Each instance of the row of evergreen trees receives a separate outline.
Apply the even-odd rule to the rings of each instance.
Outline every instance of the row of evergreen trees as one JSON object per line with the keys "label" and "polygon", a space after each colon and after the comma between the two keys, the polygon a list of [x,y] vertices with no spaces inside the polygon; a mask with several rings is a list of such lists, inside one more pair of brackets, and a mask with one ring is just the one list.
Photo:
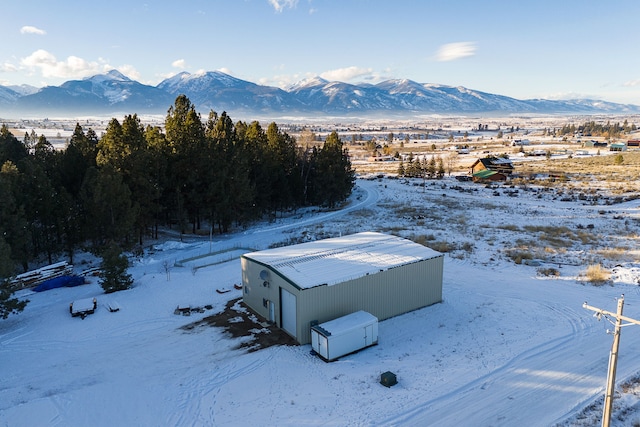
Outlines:
{"label": "row of evergreen trees", "polygon": [[248,124],[240,121],[234,124],[226,112],[219,115],[212,111],[205,122],[186,96],[180,95],[168,110],[164,130],[157,126],[144,126],[136,114],[125,116],[122,122],[112,118],[101,138],[91,129],[84,130],[78,123],[64,150],[55,150],[43,135],[27,134],[22,142],[15,138],[3,124],[0,131],[0,279],[9,277],[20,270],[27,270],[31,262],[44,256],[52,263],[56,255],[66,252],[73,263],[73,252],[85,244],[97,251],[114,243],[124,247],[142,244],[145,237],[157,237],[158,226],[178,227],[181,232],[196,232],[200,229],[227,232],[230,227],[306,205],[332,206],[348,197],[353,187],[355,176],[346,150],[336,132],[328,136],[321,147],[301,147],[295,139],[271,123],[265,131],[257,121]]}
{"label": "row of evergreen trees", "polygon": [[629,124],[626,118],[622,124],[618,122],[613,124],[608,121],[604,124],[598,123],[594,121],[590,121],[576,127],[576,124],[567,124],[562,126],[558,132],[561,135],[572,135],[579,132],[586,136],[601,136],[609,138],[618,138],[625,134],[636,130],[636,124]]}
{"label": "row of evergreen trees", "polygon": [[443,159],[439,156],[432,156],[428,161],[425,156],[421,159],[415,159],[412,154],[410,154],[406,163],[401,159],[397,172],[399,176],[413,178],[418,178],[441,179],[445,176],[445,167]]}

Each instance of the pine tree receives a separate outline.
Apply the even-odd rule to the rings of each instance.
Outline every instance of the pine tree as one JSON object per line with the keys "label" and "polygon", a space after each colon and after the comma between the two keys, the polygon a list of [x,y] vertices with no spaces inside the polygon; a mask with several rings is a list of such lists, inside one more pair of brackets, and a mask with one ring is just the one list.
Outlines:
{"label": "pine tree", "polygon": [[181,95],[176,98],[174,105],[168,111],[165,121],[166,138],[171,152],[168,161],[169,180],[171,184],[171,188],[166,189],[172,192],[173,200],[171,204],[177,208],[175,214],[183,232],[187,221],[192,221],[192,232],[199,228],[200,217],[203,206],[201,196],[207,184],[202,182],[201,177],[212,166],[206,162],[209,157],[205,154],[206,148],[205,129],[200,115],[186,95]]}
{"label": "pine tree", "polygon": [[9,246],[12,259],[17,263],[21,264],[24,271],[28,271],[28,264],[31,258],[32,250],[31,242],[32,242],[29,225],[25,211],[25,207],[20,201],[22,194],[20,183],[22,176],[15,164],[10,161],[6,161],[0,169],[0,235]]}
{"label": "pine tree", "polygon": [[317,167],[316,182],[314,186],[316,193],[315,203],[334,207],[336,203],[345,199],[350,195],[354,184],[355,174],[351,166],[347,148],[343,149],[343,145],[337,133],[334,130],[327,138],[321,150],[319,150],[317,157]]}
{"label": "pine tree", "polygon": [[426,172],[427,176],[431,179],[435,177],[437,170],[436,161],[434,156],[432,156],[426,166]]}
{"label": "pine tree", "polygon": [[20,160],[28,156],[27,150],[23,144],[10,132],[7,126],[4,123],[0,128],[0,165],[5,163],[6,161],[10,161],[15,164],[18,164]]}
{"label": "pine tree", "polygon": [[130,188],[123,181],[122,176],[108,165],[99,170],[93,168],[89,169],[80,194],[87,217],[87,237],[92,238],[96,246],[100,246],[105,241],[122,242],[131,235],[140,206],[132,201]]}
{"label": "pine tree", "polygon": [[444,162],[442,158],[443,157],[438,156],[437,161],[437,175],[438,179],[442,179],[444,177],[445,173],[445,169]]}
{"label": "pine tree", "polygon": [[8,280],[2,280],[0,283],[0,318],[5,319],[12,314],[17,314],[22,311],[25,307],[29,300],[19,300],[16,298],[11,298],[12,294],[10,289]]}
{"label": "pine tree", "polygon": [[397,172],[398,176],[403,177],[405,176],[405,169],[403,160],[401,158]]}
{"label": "pine tree", "polygon": [[27,300],[19,300],[15,298],[11,298],[12,294],[8,278],[13,272],[13,263],[11,259],[11,249],[0,234],[0,318],[5,319],[11,314],[16,314],[22,311],[29,301]]}
{"label": "pine tree", "polygon": [[103,253],[103,260],[101,264],[100,285],[106,293],[112,293],[118,291],[129,289],[133,283],[132,276],[126,272],[129,266],[128,259],[122,254],[118,245],[111,243]]}

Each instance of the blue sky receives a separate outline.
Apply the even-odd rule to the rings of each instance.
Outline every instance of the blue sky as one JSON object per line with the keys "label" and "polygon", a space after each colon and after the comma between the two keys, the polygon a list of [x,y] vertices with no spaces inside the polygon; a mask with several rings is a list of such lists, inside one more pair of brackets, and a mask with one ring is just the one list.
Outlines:
{"label": "blue sky", "polygon": [[534,0],[221,0],[143,1],[133,0],[85,1],[15,0],[3,2],[0,30],[0,84],[55,85],[116,69],[133,79],[153,85],[180,71],[192,72],[220,70],[244,80],[282,87],[312,76],[353,83],[376,82],[392,78],[406,78],[419,82],[460,86],[521,99],[540,98],[563,99],[583,97],[640,105],[640,38],[637,27],[640,11],[639,0]]}

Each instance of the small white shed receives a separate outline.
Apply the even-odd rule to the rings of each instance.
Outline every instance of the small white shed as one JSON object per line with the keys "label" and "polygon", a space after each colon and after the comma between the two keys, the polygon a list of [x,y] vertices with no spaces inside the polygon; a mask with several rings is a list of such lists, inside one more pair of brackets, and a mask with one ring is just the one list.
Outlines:
{"label": "small white shed", "polygon": [[328,362],[333,361],[343,356],[377,344],[378,342],[378,318],[369,313],[364,311],[358,311],[348,315],[320,324],[311,327],[311,338],[313,350],[324,360]]}

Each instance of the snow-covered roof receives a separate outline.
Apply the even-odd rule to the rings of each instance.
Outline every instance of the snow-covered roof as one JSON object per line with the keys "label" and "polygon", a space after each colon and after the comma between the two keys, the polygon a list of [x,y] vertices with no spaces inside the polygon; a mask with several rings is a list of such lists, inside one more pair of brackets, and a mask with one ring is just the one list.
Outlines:
{"label": "snow-covered roof", "polygon": [[351,235],[305,243],[245,254],[242,256],[268,266],[301,288],[309,288],[325,284],[331,285],[408,264],[441,256],[439,252],[409,240],[395,236],[374,232],[364,232]]}

